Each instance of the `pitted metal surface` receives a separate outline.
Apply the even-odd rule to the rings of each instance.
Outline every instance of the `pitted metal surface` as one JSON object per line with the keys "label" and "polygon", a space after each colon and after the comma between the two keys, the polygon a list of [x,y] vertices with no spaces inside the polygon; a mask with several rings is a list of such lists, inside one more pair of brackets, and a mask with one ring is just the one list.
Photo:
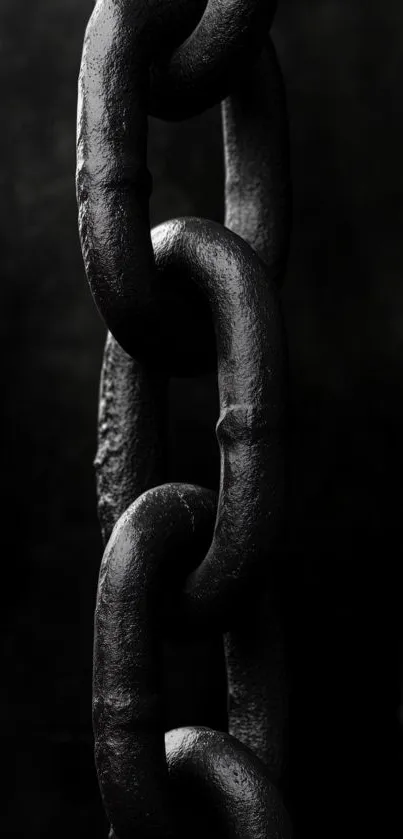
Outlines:
{"label": "pitted metal surface", "polygon": [[[279,292],[284,273],[289,241],[291,208],[287,120],[281,71],[268,33],[276,3],[205,0],[141,3],[98,0],[87,28],[80,74],[77,139],[77,194],[83,259],[93,296],[108,329],[101,381],[96,466],[99,518],[106,547],[100,571],[95,620],[93,715],[98,779],[112,834],[119,839],[138,834],[148,838],[188,834],[193,806],[192,835],[289,838],[292,832],[278,791],[286,765],[287,683],[281,607],[278,601],[278,547],[284,523],[285,489],[285,422],[287,398],[287,349]],[[225,156],[225,226],[201,218],[175,218],[150,231],[149,202],[152,181],[147,166],[147,113],[174,120],[195,114],[227,96],[222,106]],[[228,735],[197,726],[164,734],[163,648],[167,636],[180,632],[224,636],[228,685]],[[191,484],[168,483],[166,459],[167,388],[170,377],[196,375],[216,368],[220,403],[216,431],[221,457],[219,494]]]}

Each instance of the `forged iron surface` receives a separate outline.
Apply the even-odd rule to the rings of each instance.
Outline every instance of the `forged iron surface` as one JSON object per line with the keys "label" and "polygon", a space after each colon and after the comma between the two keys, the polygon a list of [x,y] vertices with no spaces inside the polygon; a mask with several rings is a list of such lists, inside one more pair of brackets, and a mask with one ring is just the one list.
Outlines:
{"label": "forged iron surface", "polygon": [[100,389],[98,425],[98,447],[95,465],[97,480],[98,510],[103,542],[107,542],[117,520],[135,498],[147,489],[162,482],[164,473],[164,426],[167,386],[166,378],[150,371],[130,357],[109,333],[107,337],[104,353]]}
{"label": "forged iron surface", "polygon": [[258,573],[278,532],[283,505],[284,471],[281,425],[284,418],[285,395],[284,390],[285,368],[283,327],[279,307],[277,290],[264,265],[246,243],[217,224],[189,218],[167,223],[154,230],[153,239],[157,259],[170,266],[176,275],[192,275],[201,286],[211,306],[217,339],[218,379],[220,403],[220,415],[216,430],[221,452],[221,469],[220,490],[213,543],[204,561],[188,581],[187,589],[193,618],[199,615],[216,623],[221,628],[226,628],[246,596],[245,584],[253,571]]}
{"label": "forged iron surface", "polygon": [[[167,11],[172,5],[160,0],[157,16],[153,4],[114,3],[109,0],[99,0],[87,29],[79,82],[77,161],[77,189],[79,209],[79,227],[86,271],[95,301],[108,327],[119,343],[130,355],[160,369],[166,363],[168,372],[176,375],[193,373],[214,367],[213,342],[209,318],[203,299],[195,287],[166,280],[156,268],[150,235],[149,206],[151,180],[146,161],[149,55],[157,48],[168,22]],[[256,172],[269,173],[252,204],[259,214],[259,196],[267,198],[266,187],[271,191],[274,166],[260,166],[266,153],[260,144],[250,148]],[[262,212],[259,233],[266,227],[269,237],[279,202],[280,218],[284,216],[284,188],[274,174],[274,206],[270,207],[268,220]],[[240,169],[232,181],[238,182],[238,194],[250,194],[248,171]],[[252,207],[250,201],[243,214],[240,234]],[[234,133],[236,137],[238,120],[234,112]],[[233,4],[241,9],[249,3]],[[221,43],[227,43],[220,33]],[[273,135],[277,147],[276,130]]]}
{"label": "forged iron surface", "polygon": [[[120,837],[139,835],[145,837],[187,835],[192,824],[192,835],[286,839],[291,833],[286,813],[264,765],[233,737],[203,728],[181,729],[167,735],[164,748],[161,607],[167,585],[172,590],[189,565],[189,557],[196,561],[212,527],[215,509],[215,495],[201,488],[180,484],[170,484],[151,489],[134,502],[118,521],[107,547],[101,565],[95,621],[93,710],[97,769],[105,806],[115,833]],[[195,824],[193,809],[196,805],[200,816]],[[186,618],[180,616],[182,631],[186,628]]]}
{"label": "forged iron surface", "polygon": [[278,0],[209,0],[201,5],[206,6],[202,18],[188,39],[165,61],[159,61],[157,71],[152,74],[150,113],[166,119],[176,119],[192,116],[221,101],[234,85],[234,79],[241,78],[244,70],[255,58],[256,53],[270,27]]}
{"label": "forged iron surface", "polygon": [[241,80],[233,85],[230,97],[223,102],[222,108],[225,166],[225,225],[249,243],[266,263],[280,287],[283,281],[288,251],[291,225],[291,192],[288,139],[288,126],[283,79],[273,44],[270,38],[266,36],[262,54],[243,74]]}
{"label": "forged iron surface", "polygon": [[115,527],[103,557],[100,573],[95,620],[93,706],[96,763],[105,809],[117,835],[123,837],[137,834],[146,837],[171,836],[174,822],[164,749],[163,705],[161,612],[162,592],[178,575],[174,563],[177,554],[200,557],[200,547],[210,534],[214,519],[215,495],[201,488],[178,485],[169,485],[152,489],[142,495],[121,517]]}
{"label": "forged iron surface", "polygon": [[270,779],[266,768],[256,756],[236,739],[224,733],[201,727],[193,727],[169,731],[165,738],[170,786],[177,794],[185,811],[181,820],[185,825],[194,824],[194,812],[198,813],[198,825],[192,835],[208,836],[218,839],[224,836],[230,839],[291,839],[292,832],[288,816],[277,791]]}
{"label": "forged iron surface", "polygon": [[[217,435],[221,451],[221,481],[215,531],[207,557],[187,579],[186,590],[188,620],[232,630],[226,641],[228,648],[228,674],[231,697],[229,716],[231,734],[239,735],[266,761],[277,778],[283,767],[283,731],[286,717],[285,678],[280,628],[274,619],[274,604],[259,603],[253,577],[261,587],[263,578],[271,569],[268,559],[280,528],[284,498],[284,464],[282,434],[285,394],[284,336],[276,288],[263,264],[239,238],[214,224],[193,218],[163,224],[152,233],[157,263],[172,265],[175,274],[195,274],[211,302],[218,343],[218,374],[220,409]],[[153,378],[128,357],[109,336],[107,344],[101,388],[99,446],[97,461],[101,530],[107,538],[115,522],[131,501],[151,485],[157,460],[158,402],[150,389]],[[246,620],[248,589],[253,600],[253,615]],[[219,270],[210,268],[211,254]],[[223,264],[231,269],[223,272]]]}
{"label": "forged iron surface", "polygon": [[[98,777],[103,799],[115,836],[161,837],[188,834],[191,805],[205,810],[205,820],[199,820],[200,834],[234,837],[290,837],[289,822],[272,781],[282,784],[287,720],[287,686],[281,609],[277,599],[276,548],[283,523],[285,474],[283,430],[286,398],[286,347],[278,290],[283,278],[288,248],[291,209],[286,110],[281,72],[268,32],[276,3],[265,0],[155,0],[151,2],[98,0],[86,31],[80,75],[77,132],[77,190],[80,235],[86,271],[94,299],[108,327],[101,383],[96,468],[100,524],[106,549],[102,563],[97,597],[94,656],[93,713]],[[225,226],[197,218],[175,219],[150,232],[149,209],[151,178],[146,166],[147,112],[172,120],[197,113],[229,94],[222,107],[226,171]],[[229,698],[229,736],[206,729],[179,730],[164,739],[162,649],[166,632],[224,632]],[[221,414],[216,427],[221,457],[219,497],[198,486],[166,483],[165,442],[168,377],[194,375],[217,367]]]}

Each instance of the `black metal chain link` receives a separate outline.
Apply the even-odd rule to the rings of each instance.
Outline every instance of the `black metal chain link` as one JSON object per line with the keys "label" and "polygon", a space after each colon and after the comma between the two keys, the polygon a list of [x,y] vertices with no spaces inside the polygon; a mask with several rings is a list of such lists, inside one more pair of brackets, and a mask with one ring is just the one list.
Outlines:
{"label": "black metal chain link", "polygon": [[[236,837],[290,837],[291,827],[279,793],[286,761],[287,685],[281,611],[276,603],[275,556],[284,516],[285,470],[284,431],[287,379],[286,344],[278,290],[284,274],[290,226],[290,194],[286,108],[281,74],[269,33],[276,3],[259,0],[98,0],[87,27],[80,73],[77,145],[77,190],[81,244],[87,276],[96,303],[109,329],[102,371],[96,465],[100,523],[106,546],[100,572],[95,619],[93,711],[97,773],[113,836],[171,837],[191,834]],[[148,112],[167,119],[182,119],[225,98],[223,109],[226,181],[225,227],[199,218],[178,218],[150,231],[148,204],[152,182],[146,164]],[[229,734],[205,728],[185,728],[164,734],[163,642],[167,631],[224,634],[228,687]],[[165,425],[168,377],[196,375],[217,366],[220,406],[217,434],[221,458],[220,494],[192,485],[165,483]]]}

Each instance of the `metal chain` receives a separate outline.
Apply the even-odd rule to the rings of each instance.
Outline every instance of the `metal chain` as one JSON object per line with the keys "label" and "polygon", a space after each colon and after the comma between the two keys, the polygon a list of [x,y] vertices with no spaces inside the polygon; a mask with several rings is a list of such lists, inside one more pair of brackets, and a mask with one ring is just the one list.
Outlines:
{"label": "metal chain", "polygon": [[[77,190],[80,237],[87,276],[96,303],[108,327],[101,382],[96,468],[99,515],[105,547],[99,578],[95,618],[93,709],[96,765],[101,792],[113,836],[172,837],[191,835],[288,839],[292,830],[279,793],[286,763],[287,685],[281,609],[276,578],[276,548],[283,525],[285,482],[284,423],[286,400],[286,344],[278,290],[284,274],[290,226],[290,194],[286,108],[281,74],[269,33],[276,3],[261,0],[97,0],[86,31],[79,81],[77,148]],[[150,231],[148,205],[152,182],[146,164],[148,112],[166,119],[183,119],[227,97],[222,106],[226,172],[225,227],[199,218],[178,218]],[[164,731],[163,647],[168,635],[192,631],[224,638],[228,685],[228,734],[198,727]],[[165,419],[169,376],[198,375],[217,367],[220,413],[216,431],[222,457],[219,495],[194,485],[165,483]]]}

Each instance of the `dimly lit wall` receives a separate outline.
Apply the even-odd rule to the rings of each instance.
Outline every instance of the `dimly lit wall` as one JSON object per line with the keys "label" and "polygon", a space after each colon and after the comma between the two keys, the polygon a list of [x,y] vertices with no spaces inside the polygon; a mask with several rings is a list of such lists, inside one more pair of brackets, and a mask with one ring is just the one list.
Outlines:
{"label": "dimly lit wall", "polygon": [[[301,836],[360,835],[360,819],[382,799],[385,814],[390,813],[394,783],[386,746],[396,742],[401,619],[400,566],[403,385],[403,164],[403,8],[399,0],[376,4],[369,0],[280,0],[274,35],[286,81],[290,120],[294,202],[293,238],[283,298],[289,340],[291,376],[291,493],[284,553],[289,583],[289,626],[292,679],[290,759],[290,785]],[[104,331],[86,286],[78,240],[74,181],[76,86],[84,28],[93,4],[88,0],[2,0],[0,7],[0,179],[2,306],[0,316],[2,343],[3,540],[1,725],[3,764],[3,836],[100,837],[105,829],[92,760],[91,725],[92,620],[101,545],[97,522],[92,462],[95,451],[97,395]],[[184,213],[222,219],[223,181],[219,108],[185,124],[150,122],[149,163],[154,178],[153,223]],[[214,485],[218,474],[214,431],[216,397],[211,379],[173,385],[172,478]]]}

